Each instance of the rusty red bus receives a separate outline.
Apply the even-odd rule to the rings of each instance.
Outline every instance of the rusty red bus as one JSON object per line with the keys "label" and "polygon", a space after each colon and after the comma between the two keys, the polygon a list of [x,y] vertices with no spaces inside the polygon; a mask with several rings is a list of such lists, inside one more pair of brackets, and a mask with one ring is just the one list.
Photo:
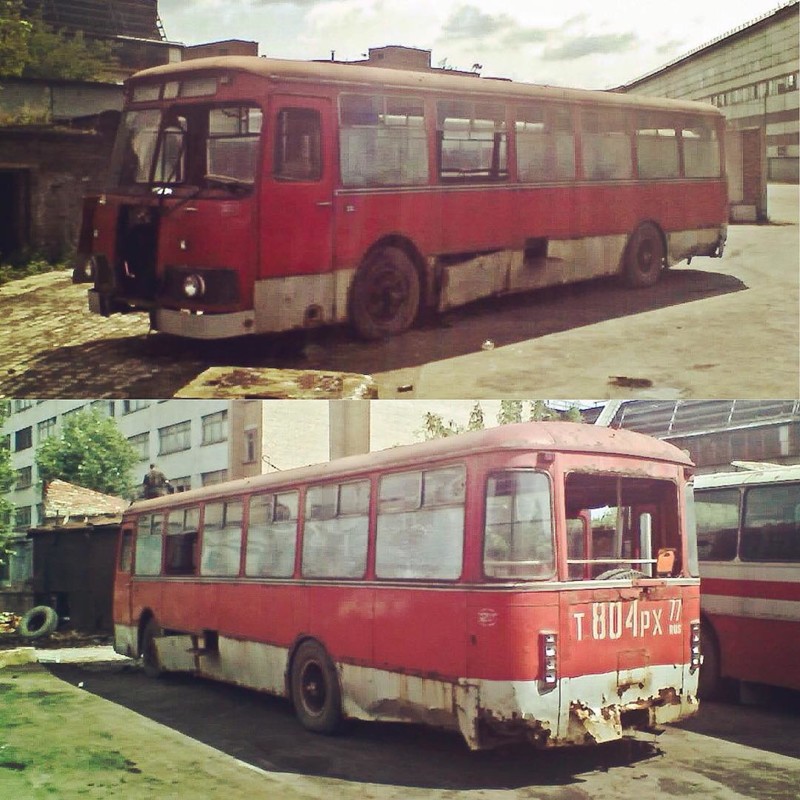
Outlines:
{"label": "rusty red bus", "polygon": [[599,743],[695,714],[699,647],[699,581],[687,485],[693,467],[683,450],[640,434],[573,423],[525,423],[457,436],[133,503],[123,518],[114,591],[115,649],[143,660],[145,672],[186,671],[290,698],[304,727],[329,733],[345,718],[422,723],[459,731],[473,750],[522,739],[541,747]]}
{"label": "rusty red bus", "polygon": [[800,465],[767,467],[697,476],[695,488],[699,556],[702,580],[701,615],[704,661],[699,682],[704,696],[712,697],[719,693],[724,680],[771,685],[800,691],[800,510]]}
{"label": "rusty red bus", "polygon": [[95,283],[88,296],[91,311],[106,315],[138,309],[149,311],[153,329],[193,338],[222,338],[349,321],[363,338],[382,338],[408,329],[423,311],[442,311],[481,298],[617,274],[632,286],[651,286],[665,267],[698,255],[721,256],[726,236],[727,198],[723,148],[724,116],[711,105],[523,84],[506,81],[350,65],[225,56],[154,68],[130,78],[106,193],[86,202],[78,275]]}

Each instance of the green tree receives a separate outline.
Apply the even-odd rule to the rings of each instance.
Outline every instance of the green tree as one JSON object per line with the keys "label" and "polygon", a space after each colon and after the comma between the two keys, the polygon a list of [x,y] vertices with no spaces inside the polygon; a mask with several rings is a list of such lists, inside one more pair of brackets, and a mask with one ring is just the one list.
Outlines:
{"label": "green tree", "polygon": [[480,403],[476,402],[470,414],[467,426],[467,430],[472,431],[481,430],[485,429],[484,413]]}
{"label": "green tree", "polygon": [[110,78],[117,63],[112,43],[86,39],[81,31],[71,35],[62,30],[56,30],[44,22],[40,12],[25,20],[21,0],[0,0],[0,76],[9,76],[74,80],[101,80]]}
{"label": "green tree", "polygon": [[33,22],[28,44],[28,59],[22,73],[23,77],[38,78],[55,78],[67,80],[100,80],[110,78],[116,62],[113,45],[107,42],[87,40],[81,31],[71,36],[61,30],[57,32],[37,17]]}
{"label": "green tree", "polygon": [[519,400],[502,400],[500,410],[497,417],[497,421],[499,425],[512,424],[522,422],[523,410],[523,402]]}
{"label": "green tree", "polygon": [[79,412],[65,419],[60,436],[52,436],[42,443],[36,453],[36,463],[42,480],[46,482],[58,478],[85,488],[116,496],[130,496],[132,488],[130,478],[131,470],[138,460],[137,453],[121,432],[113,419],[105,416],[96,410]]}
{"label": "green tree", "polygon": [[444,438],[464,432],[464,427],[451,420],[446,424],[442,416],[433,412],[426,412],[423,421],[423,427],[421,432],[425,440]]}
{"label": "green tree", "polygon": [[22,18],[22,5],[21,0],[0,0],[0,76],[20,76],[28,60],[28,44],[32,28],[32,23]]}
{"label": "green tree", "polygon": [[[10,452],[10,441],[0,435],[0,563],[4,563],[7,552],[7,545],[8,539],[12,532],[13,526],[12,518],[14,509],[13,504],[5,497],[11,490],[17,478],[11,465]],[[0,431],[10,415],[10,400],[0,400]]]}
{"label": "green tree", "polygon": [[[580,409],[574,405],[565,411],[560,411],[549,406],[546,401],[540,400],[532,401],[502,400],[500,410],[497,416],[498,425],[512,424],[522,422],[525,415],[525,402],[528,406],[527,421],[544,421],[559,420],[581,423],[583,419]],[[485,429],[485,424],[483,410],[480,404],[476,402],[470,414],[466,429],[451,419],[447,424],[441,415],[430,412],[425,413],[422,431],[418,431],[427,440],[446,437],[469,431]]]}

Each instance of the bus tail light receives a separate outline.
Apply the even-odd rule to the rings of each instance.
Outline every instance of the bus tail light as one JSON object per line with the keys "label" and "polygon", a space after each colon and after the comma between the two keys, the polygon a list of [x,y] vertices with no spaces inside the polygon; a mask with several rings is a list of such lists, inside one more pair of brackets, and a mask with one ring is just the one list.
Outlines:
{"label": "bus tail light", "polygon": [[557,683],[557,668],[558,656],[557,633],[540,633],[540,661],[541,669],[540,680],[544,683],[545,687],[555,687]]}
{"label": "bus tail light", "polygon": [[702,663],[700,624],[699,622],[693,622],[690,626],[690,672],[694,672],[699,669]]}

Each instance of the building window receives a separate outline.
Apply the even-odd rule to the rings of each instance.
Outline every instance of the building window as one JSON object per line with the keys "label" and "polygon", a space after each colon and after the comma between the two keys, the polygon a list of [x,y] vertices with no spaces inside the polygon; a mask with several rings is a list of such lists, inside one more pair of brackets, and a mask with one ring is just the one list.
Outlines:
{"label": "building window", "polygon": [[32,426],[27,427],[15,432],[15,440],[14,447],[15,453],[32,447]]}
{"label": "building window", "polygon": [[147,461],[150,456],[150,451],[149,442],[150,436],[149,432],[145,432],[127,438],[129,442],[136,452],[140,461]]}
{"label": "building window", "polygon": [[44,441],[55,434],[57,423],[57,417],[52,417],[37,423],[37,441],[40,443]]}
{"label": "building window", "polygon": [[20,412],[30,408],[34,405],[34,401],[26,399],[24,400],[14,400],[14,412]]}
{"label": "building window", "polygon": [[17,470],[16,473],[17,477],[16,478],[15,488],[18,490],[26,489],[32,486],[32,467],[28,466]]}
{"label": "building window", "polygon": [[201,478],[203,487],[225,482],[228,478],[228,469],[223,469],[209,472],[202,473]]}
{"label": "building window", "polygon": [[125,415],[141,410],[150,406],[152,401],[148,400],[122,400],[123,404],[122,413]]}
{"label": "building window", "polygon": [[159,455],[163,455],[190,449],[191,443],[191,424],[189,420],[159,429]]}
{"label": "building window", "polygon": [[191,476],[182,476],[174,479],[170,479],[170,484],[176,492],[183,492],[191,490]]}
{"label": "building window", "polygon": [[29,528],[31,524],[32,514],[32,510],[31,506],[18,507],[15,509],[14,526],[17,529]]}
{"label": "building window", "polygon": [[94,411],[95,410],[99,411],[101,414],[112,417],[115,416],[115,404],[113,400],[95,400],[90,403],[90,410]]}
{"label": "building window", "polygon": [[249,429],[244,431],[244,463],[252,463],[258,461],[257,437],[258,433],[258,429]]}
{"label": "building window", "polygon": [[202,417],[202,445],[205,445],[222,442],[227,440],[227,411],[225,410],[208,415]]}

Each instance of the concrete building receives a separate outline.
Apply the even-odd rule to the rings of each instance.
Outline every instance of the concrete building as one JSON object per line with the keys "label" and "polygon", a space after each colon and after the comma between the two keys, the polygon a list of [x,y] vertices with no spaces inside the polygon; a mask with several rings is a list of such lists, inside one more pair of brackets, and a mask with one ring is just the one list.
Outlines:
{"label": "concrete building", "polygon": [[[650,73],[619,87],[618,91],[709,102],[719,107],[725,114],[729,124],[728,161],[732,204],[752,207],[755,218],[766,218],[766,181],[798,182],[800,174],[800,124],[798,96],[798,63],[800,59],[800,42],[798,36],[800,1],[790,0],[771,12],[748,22]],[[749,211],[743,207],[740,212],[743,219],[749,218]]]}
{"label": "concrete building", "polygon": [[17,483],[9,498],[16,508],[14,528],[21,532],[43,521],[42,486],[35,462],[37,447],[47,438],[60,433],[65,418],[76,412],[94,408],[112,417],[139,454],[139,460],[132,477],[133,489],[138,489],[150,463],[155,461],[178,491],[228,480],[231,442],[228,433],[229,401],[210,401],[96,400],[91,402],[74,400],[12,400],[12,413],[0,434],[0,445],[4,437],[11,453],[11,463],[17,474]]}

